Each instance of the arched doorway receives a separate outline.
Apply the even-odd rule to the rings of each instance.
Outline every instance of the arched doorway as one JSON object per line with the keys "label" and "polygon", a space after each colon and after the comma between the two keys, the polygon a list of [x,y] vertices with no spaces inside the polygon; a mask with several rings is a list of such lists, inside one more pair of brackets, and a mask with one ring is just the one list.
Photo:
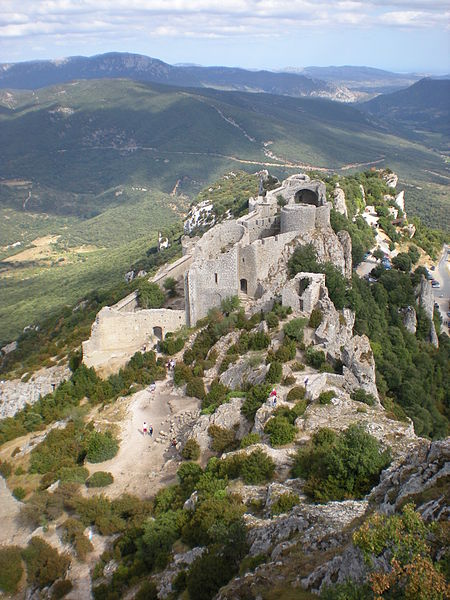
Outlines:
{"label": "arched doorway", "polygon": [[307,189],[301,189],[295,194],[294,199],[295,203],[306,204],[315,206],[319,206],[319,198],[317,193],[311,190]]}
{"label": "arched doorway", "polygon": [[240,282],[240,291],[243,293],[247,294],[247,280],[245,279],[241,279]]}
{"label": "arched doorway", "polygon": [[156,338],[160,341],[163,339],[163,335],[162,328],[158,326],[154,327],[153,328],[153,333]]}

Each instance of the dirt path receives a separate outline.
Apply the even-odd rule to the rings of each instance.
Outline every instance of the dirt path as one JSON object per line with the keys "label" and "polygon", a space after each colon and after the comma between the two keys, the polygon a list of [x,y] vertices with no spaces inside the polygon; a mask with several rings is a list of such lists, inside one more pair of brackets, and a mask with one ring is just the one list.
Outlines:
{"label": "dirt path", "polygon": [[[104,490],[109,497],[116,497],[123,493],[130,493],[142,498],[152,496],[159,489],[172,481],[180,462],[179,452],[170,445],[171,439],[179,434],[177,424],[184,419],[189,420],[190,416],[198,411],[200,401],[175,394],[171,381],[157,382],[156,391],[152,393],[146,389],[136,393],[131,398],[127,407],[126,415],[121,424],[121,442],[119,452],[112,460],[93,465],[87,465],[91,473],[101,470],[111,472],[114,478],[114,483]],[[142,428],[144,420],[155,429],[152,437],[143,434]],[[175,428],[171,434],[171,425]]]}

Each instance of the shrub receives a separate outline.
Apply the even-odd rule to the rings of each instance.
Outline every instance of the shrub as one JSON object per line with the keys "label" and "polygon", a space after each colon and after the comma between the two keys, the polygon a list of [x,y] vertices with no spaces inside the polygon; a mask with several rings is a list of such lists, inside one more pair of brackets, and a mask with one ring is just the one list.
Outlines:
{"label": "shrub", "polygon": [[185,344],[185,340],[180,337],[171,337],[167,336],[165,340],[159,342],[159,348],[161,352],[167,355],[173,355],[182,350]]}
{"label": "shrub", "polygon": [[195,397],[199,399],[205,399],[206,393],[204,383],[202,377],[194,377],[187,383],[186,390],[186,395],[188,396]]}
{"label": "shrub", "polygon": [[78,559],[84,561],[88,553],[94,549],[92,544],[88,538],[84,534],[85,525],[77,519],[73,518],[69,518],[62,524],[62,528],[64,531],[64,540],[72,544]]}
{"label": "shrub", "polygon": [[15,487],[12,492],[12,494],[16,499],[20,501],[24,499],[26,495],[26,492],[24,488],[19,486],[20,487]]}
{"label": "shrub", "polygon": [[295,419],[303,415],[307,407],[307,403],[306,399],[304,399],[297,402],[291,411],[295,416],[294,423]]}
{"label": "shrub", "polygon": [[22,466],[19,466],[14,472],[15,475],[18,476],[24,475],[26,473],[25,468],[24,470]]}
{"label": "shrub", "polygon": [[314,309],[313,309],[310,316],[308,326],[314,329],[315,329],[321,324],[323,317],[322,311],[320,309],[316,308]]}
{"label": "shrub", "polygon": [[119,449],[119,445],[110,432],[103,433],[94,431],[90,435],[88,441],[86,459],[92,463],[98,463],[106,461],[114,457],[117,453]]}
{"label": "shrub", "polygon": [[192,371],[187,364],[178,362],[174,367],[173,376],[174,385],[178,386],[182,385],[192,380],[193,376]]}
{"label": "shrub", "polygon": [[305,492],[316,501],[341,500],[351,498],[361,498],[378,482],[380,472],[390,463],[390,450],[383,451],[379,442],[372,436],[365,431],[364,427],[355,424],[350,426],[344,431],[338,434],[330,429],[324,428],[317,431],[308,445],[298,451],[292,473],[294,477],[302,477],[306,479]]}
{"label": "shrub", "polygon": [[211,600],[222,586],[229,581],[235,573],[235,569],[231,562],[225,557],[217,552],[207,551],[193,562],[187,577],[187,589],[189,593],[189,598],[197,600]]}
{"label": "shrub", "polygon": [[71,581],[67,579],[62,580],[58,580],[53,584],[51,592],[51,596],[52,600],[59,600],[65,596],[73,589],[73,585]]}
{"label": "shrub", "polygon": [[245,448],[254,444],[258,444],[261,440],[260,435],[256,433],[249,433],[242,438],[240,444],[240,448]]}
{"label": "shrub", "polygon": [[203,410],[209,407],[213,407],[213,411],[214,410],[223,403],[227,401],[227,395],[230,390],[217,379],[211,383],[210,389],[208,393],[202,403],[202,408]]}
{"label": "shrub", "polygon": [[283,330],[285,334],[288,338],[292,339],[299,343],[303,341],[304,332],[304,328],[308,320],[304,318],[294,318],[287,323],[283,326]]}
{"label": "shrub", "polygon": [[66,554],[60,554],[51,546],[41,538],[37,537],[32,537],[29,542],[27,548],[21,552],[27,566],[28,583],[43,588],[51,584],[58,579],[63,578],[70,564],[70,557]]}
{"label": "shrub", "polygon": [[297,372],[305,370],[305,365],[302,363],[298,362],[294,362],[291,366],[292,371]]}
{"label": "shrub", "polygon": [[277,361],[273,361],[270,365],[269,369],[266,376],[266,382],[274,384],[274,383],[278,383],[281,381],[282,375],[282,365],[281,363]]}
{"label": "shrub", "polygon": [[158,596],[157,593],[157,589],[156,584],[151,581],[145,581],[141,586],[138,591],[134,597],[134,600],[157,600]]}
{"label": "shrub", "polygon": [[334,392],[330,390],[330,391],[323,392],[319,395],[318,399],[318,403],[322,405],[327,405],[331,403],[332,398],[336,397]]}
{"label": "shrub", "polygon": [[63,482],[84,483],[89,475],[88,469],[81,467],[62,467],[58,473],[58,477],[62,483]]}
{"label": "shrub", "polygon": [[279,319],[277,315],[273,312],[270,312],[266,314],[265,319],[268,327],[271,329],[278,327],[279,323]]}
{"label": "shrub", "polygon": [[145,309],[157,308],[161,308],[163,305],[165,300],[165,296],[163,292],[157,284],[148,281],[144,278],[139,278],[137,287],[138,291],[138,300],[139,306]]}
{"label": "shrub", "polygon": [[311,346],[307,348],[306,355],[306,363],[316,369],[320,369],[321,366],[326,362],[326,358],[324,352],[315,350]]}
{"label": "shrub", "polygon": [[359,388],[351,393],[351,399],[358,402],[361,402],[370,406],[373,406],[376,402],[376,400],[374,396],[363,389]]}
{"label": "shrub", "polygon": [[195,461],[199,459],[200,455],[200,447],[198,443],[194,438],[189,438],[186,442],[181,452],[182,457],[186,460],[190,460]]}
{"label": "shrub", "polygon": [[241,412],[249,421],[253,421],[257,411],[265,401],[266,401],[271,390],[271,384],[257,384],[252,387],[248,392],[245,400],[241,408]]}
{"label": "shrub", "polygon": [[297,431],[295,426],[291,424],[287,418],[283,416],[274,416],[265,424],[264,432],[270,435],[270,442],[273,447],[281,446],[292,442],[295,438],[296,431]]}
{"label": "shrub", "polygon": [[305,396],[306,392],[306,389],[302,386],[296,386],[292,388],[291,389],[287,395],[287,401],[292,402],[294,402],[298,400],[302,400]]}
{"label": "shrub", "polygon": [[288,386],[292,385],[296,383],[296,378],[290,374],[282,379],[282,385],[284,386]]}
{"label": "shrub", "polygon": [[0,548],[0,590],[8,594],[12,594],[16,592],[23,575],[23,571],[21,553],[21,548],[14,546],[4,546]]}
{"label": "shrub", "polygon": [[276,515],[288,512],[295,506],[299,503],[299,499],[298,495],[292,492],[287,492],[280,495],[275,502],[271,505],[271,511],[272,515]]}
{"label": "shrub", "polygon": [[271,480],[275,469],[275,465],[272,459],[260,449],[258,448],[244,458],[240,471],[243,479],[246,484],[260,484],[265,482]]}
{"label": "shrub", "polygon": [[275,357],[279,362],[284,363],[294,359],[296,355],[297,346],[295,341],[288,338],[286,338],[283,343],[278,349],[275,353]]}
{"label": "shrub", "polygon": [[11,475],[12,471],[12,467],[10,463],[6,461],[0,461],[0,475],[6,479]]}
{"label": "shrub", "polygon": [[236,433],[236,429],[226,429],[214,424],[209,426],[208,433],[213,440],[211,445],[213,450],[219,453],[221,453],[233,450],[237,447]]}
{"label": "shrub", "polygon": [[88,488],[99,487],[105,487],[112,484],[114,480],[113,476],[111,473],[103,471],[98,471],[89,477],[85,483]]}
{"label": "shrub", "polygon": [[254,334],[249,336],[248,346],[249,350],[252,350],[256,351],[265,349],[269,346],[270,342],[270,337],[263,332],[257,332]]}

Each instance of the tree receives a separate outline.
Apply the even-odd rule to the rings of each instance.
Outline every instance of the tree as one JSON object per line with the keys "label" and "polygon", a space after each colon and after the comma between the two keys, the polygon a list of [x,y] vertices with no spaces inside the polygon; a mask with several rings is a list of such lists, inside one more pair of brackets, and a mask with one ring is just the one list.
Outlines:
{"label": "tree", "polygon": [[409,272],[411,268],[412,262],[409,253],[400,253],[392,259],[392,263],[394,267],[400,270],[405,272]]}
{"label": "tree", "polygon": [[138,302],[140,307],[145,309],[160,308],[163,306],[165,300],[165,296],[163,292],[157,284],[148,281],[144,278],[138,278],[136,288],[138,291]]}
{"label": "tree", "polygon": [[176,294],[176,280],[172,277],[168,277],[164,280],[163,285],[164,289],[168,292],[169,297],[174,297]]}

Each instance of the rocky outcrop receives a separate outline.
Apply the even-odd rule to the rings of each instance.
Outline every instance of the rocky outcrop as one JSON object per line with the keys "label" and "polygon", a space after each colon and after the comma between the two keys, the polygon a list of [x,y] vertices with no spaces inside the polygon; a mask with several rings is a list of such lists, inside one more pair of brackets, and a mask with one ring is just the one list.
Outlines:
{"label": "rocky outcrop", "polygon": [[354,385],[354,389],[361,388],[373,395],[379,402],[377,387],[376,388],[375,362],[369,340],[364,334],[363,336],[355,336],[342,348],[343,373],[346,380]]}
{"label": "rocky outcrop", "polygon": [[421,280],[415,290],[415,293],[418,304],[423,308],[427,316],[431,322],[429,336],[429,341],[436,347],[440,346],[433,320],[434,306],[434,297],[431,282],[422,275]]}
{"label": "rocky outcrop", "polygon": [[293,463],[296,452],[296,448],[273,448],[262,443],[258,443],[243,449],[228,453],[221,458],[225,458],[237,454],[246,455],[252,453],[254,450],[259,449],[269,456],[274,462],[276,466],[277,473],[280,478],[287,475]]}
{"label": "rocky outcrop", "polygon": [[38,401],[40,397],[52,392],[61,382],[71,377],[71,370],[66,366],[56,366],[37,371],[26,381],[17,379],[13,380],[4,380],[0,381],[0,418],[12,417],[27,404],[31,405]]}
{"label": "rocky outcrop", "polygon": [[180,571],[187,570],[194,561],[203,554],[206,548],[202,547],[196,547],[184,553],[175,554],[169,566],[160,573],[155,575],[154,579],[158,588],[158,599],[164,599],[173,593],[172,583]]}
{"label": "rocky outcrop", "polygon": [[321,295],[317,306],[322,311],[322,321],[315,331],[314,336],[315,344],[319,345],[324,350],[327,355],[333,359],[341,359],[341,347],[346,346],[352,337],[355,318],[354,313],[348,309],[344,309],[342,313],[336,310],[333,303],[330,299],[326,288],[322,288]]}
{"label": "rocky outcrop", "polygon": [[267,400],[258,410],[255,415],[254,426],[251,432],[257,433],[260,435],[264,435],[264,428],[266,424],[271,417],[274,411],[280,406],[285,406],[291,409],[291,406],[288,402],[278,401],[276,407],[271,400]]}
{"label": "rocky outcrop", "polygon": [[340,187],[338,182],[333,193],[333,199],[334,207],[336,211],[342,214],[346,217],[348,217],[345,195],[344,191]]}
{"label": "rocky outcrop", "polygon": [[[343,275],[348,276],[349,272],[349,264],[351,265],[351,241],[346,236],[341,238],[344,240],[344,245],[331,228],[323,228],[325,229],[302,233],[299,237],[302,244],[312,244],[317,254],[317,259],[319,263],[323,263],[330,262],[340,270]],[[351,266],[350,267],[350,276],[351,274]]]}
{"label": "rocky outcrop", "polygon": [[407,306],[403,311],[403,323],[405,327],[410,333],[415,334],[417,326],[417,318],[415,309],[411,306]]}
{"label": "rocky outcrop", "polygon": [[268,365],[260,364],[254,367],[247,357],[239,359],[236,363],[230,365],[226,371],[220,375],[220,382],[231,389],[241,389],[244,382],[247,382],[253,385],[261,383],[265,380],[265,377],[269,367]]}
{"label": "rocky outcrop", "polygon": [[395,198],[395,202],[399,209],[401,209],[404,213],[405,211],[405,192],[402,190]]}
{"label": "rocky outcrop", "polygon": [[344,262],[345,264],[344,275],[347,279],[351,279],[352,275],[352,244],[350,234],[345,230],[337,232],[337,236],[341,245],[343,249],[344,255]]}
{"label": "rocky outcrop", "polygon": [[189,234],[198,229],[205,229],[213,226],[216,221],[216,216],[214,212],[214,204],[208,200],[205,200],[191,207],[184,223],[184,233]]}
{"label": "rocky outcrop", "polygon": [[398,176],[394,173],[384,173],[383,175],[383,179],[389,188],[394,189],[396,188],[398,181]]}
{"label": "rocky outcrop", "polygon": [[248,421],[241,414],[241,408],[243,400],[239,398],[234,398],[227,403],[220,405],[212,415],[201,415],[191,430],[189,436],[197,441],[202,451],[208,450],[211,442],[211,439],[208,433],[208,428],[214,424],[223,428],[230,429],[236,428],[237,436],[241,438],[248,433],[249,428]]}

